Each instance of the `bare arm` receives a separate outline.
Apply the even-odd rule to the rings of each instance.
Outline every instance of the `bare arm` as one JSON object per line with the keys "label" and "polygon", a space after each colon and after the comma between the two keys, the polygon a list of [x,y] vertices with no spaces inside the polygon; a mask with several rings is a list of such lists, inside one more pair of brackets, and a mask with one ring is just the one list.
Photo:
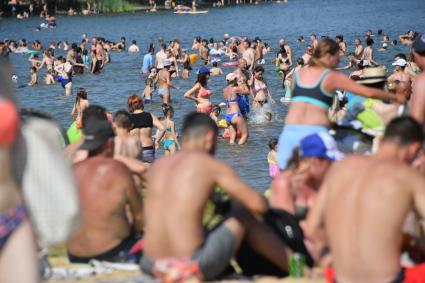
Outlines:
{"label": "bare arm", "polygon": [[159,141],[161,140],[165,133],[165,128],[164,126],[154,114],[151,114],[153,120],[153,124],[158,130],[157,136],[155,141],[155,145],[158,149],[159,145]]}
{"label": "bare arm", "polygon": [[75,103],[71,112],[71,116],[73,120],[74,118],[74,117],[76,110],[76,105]]}
{"label": "bare arm", "polygon": [[175,142],[177,146],[177,150],[178,149],[180,148],[180,144],[177,137],[175,128],[175,124],[176,123],[172,122],[171,129],[171,133]]}
{"label": "bare arm", "polygon": [[417,76],[413,85],[412,99],[411,104],[410,115],[423,125],[424,125],[425,119],[425,75],[421,75]]}
{"label": "bare arm", "polygon": [[414,186],[413,191],[413,196],[414,206],[422,219],[422,220],[425,219],[425,180],[424,176],[420,174],[421,173],[415,171],[412,175],[414,175],[408,180],[410,180],[412,185]]}
{"label": "bare arm", "polygon": [[216,173],[216,181],[219,186],[227,193],[233,198],[238,201],[244,206],[249,209],[252,213],[261,215],[266,213],[268,209],[267,204],[265,200],[260,194],[243,182],[233,169],[225,163],[217,160],[213,160],[214,164],[213,163],[214,170],[212,171]]}
{"label": "bare arm", "polygon": [[397,101],[404,102],[403,98],[379,89],[371,88],[362,85],[357,83],[344,74],[337,72],[332,72],[329,76],[329,80],[326,80],[329,82],[329,86],[331,86],[333,90],[339,89],[351,92],[357,95],[369,98],[373,98],[383,100],[392,100],[396,99]]}
{"label": "bare arm", "polygon": [[193,94],[198,92],[200,89],[200,85],[201,84],[197,83],[193,87],[184,94],[184,98],[198,102],[197,101],[199,100],[195,97],[193,97]]}
{"label": "bare arm", "polygon": [[133,217],[133,222],[132,224],[136,231],[142,231],[144,226],[143,202],[141,195],[137,191],[135,186],[134,181],[130,172],[127,168],[123,168],[123,173],[122,175],[124,180],[120,180],[125,184],[126,199]]}

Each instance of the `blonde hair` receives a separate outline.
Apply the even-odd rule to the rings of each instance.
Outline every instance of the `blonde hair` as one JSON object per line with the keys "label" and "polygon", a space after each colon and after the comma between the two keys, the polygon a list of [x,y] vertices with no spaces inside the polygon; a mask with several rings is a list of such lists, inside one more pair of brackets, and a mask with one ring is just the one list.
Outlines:
{"label": "blonde hair", "polygon": [[332,39],[328,38],[322,38],[315,49],[312,57],[310,61],[310,66],[320,66],[329,67],[324,65],[325,64],[319,60],[328,54],[333,55],[334,55],[338,53],[340,49],[338,44]]}

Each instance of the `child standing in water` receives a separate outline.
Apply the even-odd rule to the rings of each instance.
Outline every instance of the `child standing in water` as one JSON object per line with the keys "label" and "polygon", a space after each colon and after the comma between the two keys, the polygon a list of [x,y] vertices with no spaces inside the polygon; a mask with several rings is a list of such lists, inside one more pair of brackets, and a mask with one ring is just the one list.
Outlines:
{"label": "child standing in water", "polygon": [[277,148],[278,140],[275,138],[271,138],[268,144],[270,151],[269,151],[267,159],[268,160],[269,168],[269,175],[272,179],[273,178],[280,172],[279,167],[277,164],[276,158],[277,152]]}
{"label": "child standing in water", "polygon": [[161,122],[165,128],[165,133],[163,137],[163,147],[165,151],[165,156],[171,155],[172,154],[181,147],[180,146],[180,145],[176,135],[175,124],[172,120],[172,119],[174,115],[174,111],[173,107],[165,104],[163,108],[164,118]]}
{"label": "child standing in water", "polygon": [[28,82],[28,86],[34,86],[38,84],[37,69],[37,68],[33,66],[33,67],[30,68],[30,77],[31,79],[29,83]]}

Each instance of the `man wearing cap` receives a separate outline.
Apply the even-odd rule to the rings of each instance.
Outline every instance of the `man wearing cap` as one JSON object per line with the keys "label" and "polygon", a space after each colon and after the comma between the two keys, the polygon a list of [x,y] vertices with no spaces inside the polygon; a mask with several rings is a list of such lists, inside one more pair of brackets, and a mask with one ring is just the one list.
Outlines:
{"label": "man wearing cap", "polygon": [[178,90],[178,88],[173,85],[171,81],[170,68],[172,64],[171,60],[165,59],[161,62],[163,67],[158,73],[158,83],[159,81],[158,93],[162,98],[163,99],[163,103],[165,103],[169,105],[171,103],[170,92],[170,88],[174,88],[172,89]]}
{"label": "man wearing cap", "polygon": [[343,154],[338,149],[335,140],[327,133],[317,133],[305,137],[301,141],[299,147],[295,151],[288,164],[289,169],[277,175],[271,186],[271,194],[270,201],[271,207],[287,211],[292,214],[299,220],[304,220],[315,201],[317,193],[332,162],[343,158]]}
{"label": "man wearing cap", "polygon": [[422,124],[423,129],[425,129],[425,34],[420,35],[422,36],[418,36],[412,45],[412,51],[414,60],[419,67],[423,71],[415,77],[415,81],[413,85],[412,99],[411,108],[411,116],[415,118],[418,122]]}
{"label": "man wearing cap", "polygon": [[406,65],[407,67],[407,61],[404,59],[400,58],[391,64],[396,67],[395,68],[394,72],[388,79],[389,82],[401,81],[411,83],[411,76],[407,73],[405,71]]}
{"label": "man wearing cap", "polygon": [[74,170],[78,191],[82,217],[82,221],[79,228],[71,237],[67,244],[69,261],[76,263],[87,263],[93,259],[112,262],[125,260],[128,252],[140,238],[140,233],[143,228],[143,204],[141,196],[135,187],[131,173],[124,164],[113,159],[114,135],[111,123],[107,121],[98,121],[86,127],[84,141],[80,148],[88,151],[88,158],[74,165]]}
{"label": "man wearing cap", "polygon": [[[407,215],[414,208],[421,217],[425,217],[425,178],[408,164],[414,160],[420,149],[424,137],[419,124],[413,119],[409,117],[400,117],[391,121],[387,127],[378,152],[372,156],[354,156],[348,157],[332,166],[325,178],[315,204],[308,216],[306,228],[306,236],[313,241],[314,246],[323,257],[330,249],[335,275],[334,282],[404,282],[404,272],[400,265],[400,259],[402,239],[402,228]],[[328,248],[320,243],[328,243]]]}

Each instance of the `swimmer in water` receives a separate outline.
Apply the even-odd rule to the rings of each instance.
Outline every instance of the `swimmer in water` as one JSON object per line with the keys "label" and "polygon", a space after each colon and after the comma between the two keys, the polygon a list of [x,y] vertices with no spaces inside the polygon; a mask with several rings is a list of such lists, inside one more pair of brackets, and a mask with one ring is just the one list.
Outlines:
{"label": "swimmer in water", "polygon": [[212,63],[213,67],[210,70],[211,76],[219,76],[223,75],[223,72],[221,68],[219,67],[218,66],[218,62],[214,62]]}
{"label": "swimmer in water", "polygon": [[194,86],[184,94],[184,98],[195,101],[196,105],[196,111],[205,113],[210,114],[212,111],[212,104],[210,98],[212,96],[212,92],[207,85],[210,77],[210,73],[209,69],[202,65],[198,72],[198,77],[196,82]]}
{"label": "swimmer in water", "polygon": [[133,52],[131,53],[139,52],[140,50],[138,46],[137,47],[137,43],[136,40],[132,40],[132,43],[128,49],[128,52]]}
{"label": "swimmer in water", "polygon": [[45,80],[45,84],[48,85],[55,84],[55,79],[53,75],[54,70],[48,69],[46,75]]}
{"label": "swimmer in water", "polygon": [[169,70],[171,66],[171,62],[167,59],[165,59],[162,64],[163,64],[163,68],[159,71],[158,76],[159,87],[158,88],[158,93],[161,97],[162,95],[163,103],[170,105],[171,101],[170,94],[170,88],[172,88],[178,91],[179,89],[172,84],[171,80],[171,76]]}
{"label": "swimmer in water", "polygon": [[33,66],[33,67],[30,68],[30,79],[31,77],[29,84],[28,82],[28,86],[36,86],[38,83],[37,68]]}
{"label": "swimmer in water", "polygon": [[357,39],[354,41],[355,47],[354,55],[355,59],[361,59],[363,52],[363,47],[361,43],[361,40],[359,39]]}
{"label": "swimmer in water", "polygon": [[277,157],[277,148],[278,140],[277,138],[273,138],[269,140],[268,146],[270,150],[268,154],[267,159],[269,166],[269,175],[272,179],[273,178],[280,172],[279,166],[277,164],[276,155]]}
{"label": "swimmer in water", "polygon": [[163,108],[164,118],[161,122],[165,129],[165,133],[162,140],[163,142],[163,147],[165,152],[165,156],[171,155],[180,149],[180,144],[177,137],[174,120],[172,120],[174,115],[174,110],[172,106],[167,105]]}
{"label": "swimmer in water", "polygon": [[89,106],[89,102],[87,96],[87,91],[83,88],[79,88],[77,92],[77,95],[75,103],[71,112],[71,116],[74,121],[75,119],[76,125],[78,129],[82,128],[82,118],[84,110],[88,108]]}
{"label": "swimmer in water", "polygon": [[181,59],[178,59],[177,62],[183,65],[182,78],[184,79],[188,79],[189,77],[190,72],[192,69],[190,63],[189,56],[187,52],[187,49],[182,49],[181,55]]}
{"label": "swimmer in water", "polygon": [[375,61],[374,62],[373,46],[374,42],[373,39],[369,38],[366,41],[367,48],[364,48],[363,54],[361,60],[366,61],[372,66],[376,66],[380,65]]}
{"label": "swimmer in water", "polygon": [[269,89],[263,77],[264,73],[264,68],[261,66],[257,66],[254,70],[253,75],[253,79],[252,83],[251,88],[253,99],[253,109],[257,111],[265,105],[269,100],[273,105],[275,102],[273,99]]}
{"label": "swimmer in water", "polygon": [[153,79],[148,77],[145,81],[146,85],[144,90],[143,93],[144,104],[150,104],[152,100],[152,95],[154,88],[154,81]]}
{"label": "swimmer in water", "polygon": [[238,143],[240,145],[245,144],[248,140],[248,131],[247,122],[244,118],[241,112],[238,101],[237,97],[239,93],[245,93],[247,90],[245,85],[238,86],[238,77],[233,73],[229,73],[226,77],[227,85],[225,89],[223,95],[226,102],[227,109],[226,112],[226,121],[229,126],[230,131],[230,135],[229,144],[235,144],[236,134],[240,131],[241,137]]}

